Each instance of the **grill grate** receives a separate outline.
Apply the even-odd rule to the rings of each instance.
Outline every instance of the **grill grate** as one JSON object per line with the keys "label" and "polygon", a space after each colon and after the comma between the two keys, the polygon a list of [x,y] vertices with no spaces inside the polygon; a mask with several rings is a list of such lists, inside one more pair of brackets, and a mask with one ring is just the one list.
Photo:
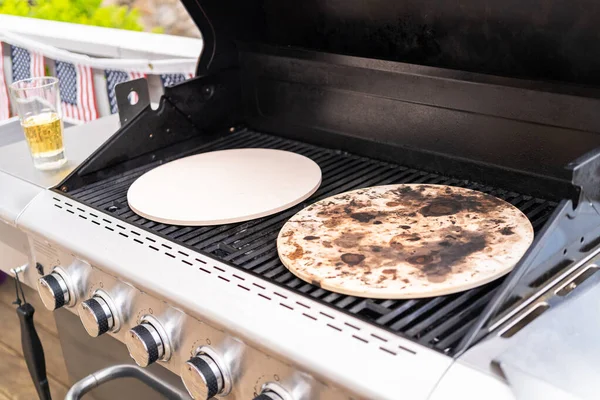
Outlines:
{"label": "grill grate", "polygon": [[536,232],[541,228],[555,207],[556,203],[463,180],[456,179],[348,154],[340,151],[325,149],[251,131],[235,133],[194,150],[190,154],[224,149],[253,147],[272,148],[297,152],[312,159],[320,165],[323,174],[322,185],[314,195],[302,204],[280,213],[248,222],[208,227],[186,227],[160,224],[140,217],[128,208],[126,195],[129,187],[143,173],[156,166],[158,162],[128,172],[121,175],[87,185],[68,194],[74,199],[100,210],[109,212],[120,219],[193,249],[198,250],[295,291],[425,345],[450,354],[495,292],[502,279],[462,293],[425,299],[407,300],[384,300],[366,299],[333,293],[302,281],[289,272],[279,260],[276,247],[276,237],[284,222],[301,209],[318,200],[342,192],[362,187],[400,183],[423,183],[453,185],[474,189],[497,196],[516,206],[528,216]]}

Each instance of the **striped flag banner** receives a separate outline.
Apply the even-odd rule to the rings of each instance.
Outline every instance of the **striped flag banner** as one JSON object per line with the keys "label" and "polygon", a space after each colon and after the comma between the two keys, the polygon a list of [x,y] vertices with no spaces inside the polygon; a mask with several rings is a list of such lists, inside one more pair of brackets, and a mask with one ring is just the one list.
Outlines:
{"label": "striped flag banner", "polygon": [[130,72],[119,70],[105,70],[105,74],[107,89],[108,97],[110,106],[111,114],[114,114],[118,112],[118,107],[116,99],[115,88],[118,84],[132,80],[145,77],[146,75],[142,73],[136,72]]}
{"label": "striped flag banner", "polygon": [[[31,52],[26,49],[16,46],[10,45],[10,57],[12,69],[12,81],[14,82],[27,79],[45,76],[45,71],[44,58],[41,53]],[[0,70],[2,76],[0,86],[0,120],[9,117],[9,98],[7,92],[6,78],[3,65]],[[0,50],[0,55],[3,53]]]}
{"label": "striped flag banner", "polygon": [[31,52],[23,48],[15,46],[11,46],[12,81],[15,82],[21,80],[39,77],[44,77],[45,75],[44,57],[41,53]]}
{"label": "striped flag banner", "polygon": [[4,68],[3,49],[3,44],[4,43],[0,42],[0,121],[10,118],[10,114],[9,101],[6,77]]}
{"label": "striped flag banner", "polygon": [[68,118],[84,122],[92,121],[98,118],[92,70],[90,67],[60,61],[56,61],[56,74],[59,81],[59,86],[63,115]]}
{"label": "striped flag banner", "polygon": [[194,73],[190,73],[186,74],[161,74],[160,76],[163,86],[164,87],[168,87],[173,86],[185,81],[194,77]]}

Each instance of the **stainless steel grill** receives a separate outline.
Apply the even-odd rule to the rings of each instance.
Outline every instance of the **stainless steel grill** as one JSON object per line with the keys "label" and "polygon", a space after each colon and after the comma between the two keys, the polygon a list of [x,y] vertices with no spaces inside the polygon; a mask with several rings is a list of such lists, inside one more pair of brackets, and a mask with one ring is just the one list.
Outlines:
{"label": "stainless steel grill", "polygon": [[279,260],[276,247],[276,236],[287,219],[307,205],[340,192],[362,187],[400,183],[425,183],[461,186],[492,194],[505,200],[516,206],[527,215],[537,233],[557,205],[553,202],[468,181],[361,157],[335,150],[326,149],[253,131],[240,131],[178,156],[225,149],[255,147],[272,148],[296,152],[312,159],[320,165],[323,173],[323,183],[319,190],[302,204],[275,215],[243,223],[205,227],[187,227],[159,224],[138,216],[127,205],[127,190],[137,177],[162,162],[171,161],[165,159],[105,180],[101,180],[72,191],[66,195],[99,210],[110,212],[116,217],[192,249],[202,252],[329,305],[437,350],[450,354],[500,285],[501,279],[481,287],[453,295],[413,300],[371,300],[333,293],[302,281],[290,273]]}
{"label": "stainless steel grill", "polygon": [[[59,283],[45,294],[52,309],[68,295],[70,303],[56,314],[70,376],[90,381],[84,374],[133,359],[157,372],[157,376],[185,387],[194,398],[263,399],[300,400],[493,398],[497,400],[561,397],[596,398],[599,384],[588,377],[598,375],[595,333],[600,330],[596,311],[600,292],[600,117],[594,65],[600,55],[585,39],[594,36],[600,15],[591,8],[547,0],[518,6],[505,2],[490,2],[462,1],[460,9],[443,1],[413,2],[318,1],[224,0],[182,0],[202,33],[203,44],[194,79],[166,88],[156,108],[152,107],[144,78],[117,85],[121,127],[84,160],[72,155],[73,143],[88,140],[107,127],[83,125],[79,135],[66,139],[72,172],[59,183],[13,167],[13,152],[0,153],[0,186],[0,225],[0,238],[37,264],[25,269],[23,280],[28,285]],[[509,201],[526,214],[535,229],[535,239],[510,274],[485,285],[452,295],[412,300],[367,299],[333,293],[294,277],[280,262],[275,241],[284,223],[303,207],[341,192],[372,186],[404,183],[444,184],[474,189]],[[163,163],[198,153],[249,147],[287,150],[307,156],[321,166],[322,187],[303,203],[274,215],[241,223],[204,227],[186,227],[156,223],[136,215],[127,205],[127,190],[138,177]],[[93,397],[113,400],[136,390],[129,380]],[[529,8],[546,10],[542,23]],[[82,339],[108,328],[108,332],[88,342]],[[127,99],[134,91],[140,100],[132,106]],[[85,308],[84,304],[104,304],[108,307]],[[206,187],[205,196],[214,195],[213,187]]]}

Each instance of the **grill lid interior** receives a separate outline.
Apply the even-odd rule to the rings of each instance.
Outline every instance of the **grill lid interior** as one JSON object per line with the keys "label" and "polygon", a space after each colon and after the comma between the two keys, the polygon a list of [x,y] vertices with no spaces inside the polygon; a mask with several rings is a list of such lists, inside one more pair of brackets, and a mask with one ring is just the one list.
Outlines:
{"label": "grill lid interior", "polygon": [[402,62],[511,77],[569,82],[590,85],[600,85],[600,48],[596,47],[597,26],[600,21],[600,5],[586,0],[563,1],[555,0],[531,0],[526,2],[461,0],[459,4],[442,0],[429,1],[411,0],[402,1],[326,0],[202,0],[181,0],[201,31],[206,45],[199,67],[199,73],[237,64],[236,43],[240,41],[275,45],[283,47],[291,46],[331,53]]}

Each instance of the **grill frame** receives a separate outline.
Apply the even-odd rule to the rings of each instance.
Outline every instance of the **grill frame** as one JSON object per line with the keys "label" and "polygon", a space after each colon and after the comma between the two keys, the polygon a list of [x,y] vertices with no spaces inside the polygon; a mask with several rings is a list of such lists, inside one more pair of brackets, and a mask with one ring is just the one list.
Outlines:
{"label": "grill frame", "polygon": [[[184,155],[235,147],[263,147],[294,151],[314,159],[323,168],[323,183],[316,193],[300,205],[274,215],[247,222],[211,227],[179,227],[151,222],[133,213],[126,205],[126,188],[145,171],[180,156],[171,157],[92,183],[62,194],[138,227],[193,250],[335,308],[399,335],[449,355],[454,355],[460,341],[473,325],[479,314],[496,292],[504,278],[475,289],[453,295],[413,300],[374,300],[336,294],[304,282],[292,275],[279,261],[276,250],[276,236],[284,222],[302,208],[322,198],[355,188],[385,184],[411,182],[449,184],[480,190],[508,200],[535,218],[532,223],[537,234],[557,206],[555,202],[437,174],[307,144],[266,134],[246,130],[233,133],[189,151]],[[248,250],[271,249],[251,257]],[[97,192],[105,187],[111,188],[98,197]],[[256,240],[251,240],[256,235],[261,236]],[[375,176],[384,171],[383,177]],[[116,210],[108,210],[112,205]]]}

